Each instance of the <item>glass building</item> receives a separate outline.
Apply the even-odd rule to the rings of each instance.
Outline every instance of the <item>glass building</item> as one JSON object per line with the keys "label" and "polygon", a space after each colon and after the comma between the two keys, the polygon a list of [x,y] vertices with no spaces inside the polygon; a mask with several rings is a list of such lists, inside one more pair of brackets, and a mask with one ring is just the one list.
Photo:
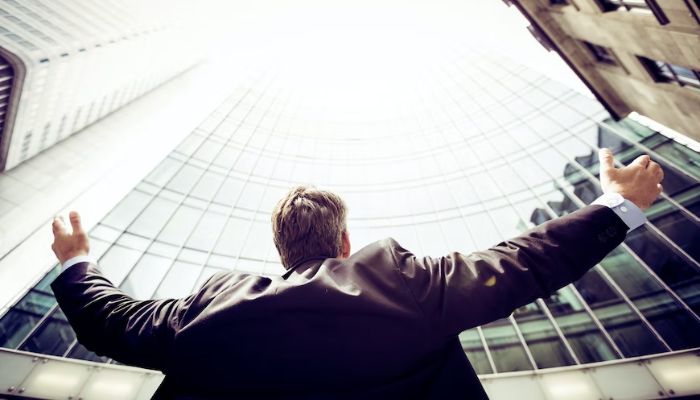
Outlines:
{"label": "glass building", "polygon": [[[320,88],[311,97],[302,82],[293,82],[275,74],[264,74],[240,85],[185,139],[90,231],[91,252],[108,278],[127,293],[139,299],[186,296],[215,272],[226,270],[252,274],[279,275],[284,272],[271,239],[270,215],[275,202],[294,184],[309,183],[340,193],[349,206],[349,230],[353,249],[389,236],[417,254],[440,255],[456,250],[466,253],[491,246],[548,220],[578,210],[599,196],[597,148],[612,147],[619,163],[626,164],[641,154],[648,154],[665,168],[664,193],[646,212],[649,223],[631,233],[624,242],[580,280],[543,299],[521,307],[508,317],[460,334],[464,350],[478,373],[485,376],[611,361],[700,347],[700,153],[633,120],[613,121],[599,103],[505,57],[473,50],[452,53],[444,62],[426,64],[412,87],[380,87],[377,93],[398,93],[389,101],[380,97],[368,98],[356,107],[335,108],[317,99],[335,87]],[[0,347],[109,363],[80,346],[48,287],[59,271],[56,265],[0,319]],[[347,89],[362,94],[363,87]]]}
{"label": "glass building", "polygon": [[0,0],[0,171],[9,170],[101,119],[193,66],[201,56],[196,48],[191,35],[176,23],[185,6],[182,2],[168,3],[157,1],[128,1],[92,3],[88,1]]}

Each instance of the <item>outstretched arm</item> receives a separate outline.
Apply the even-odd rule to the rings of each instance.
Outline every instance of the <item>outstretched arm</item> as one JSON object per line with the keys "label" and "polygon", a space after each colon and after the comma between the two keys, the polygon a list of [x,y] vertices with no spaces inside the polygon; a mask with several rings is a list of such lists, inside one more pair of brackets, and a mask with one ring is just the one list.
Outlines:
{"label": "outstretched arm", "polygon": [[[59,305],[76,333],[79,342],[88,349],[126,364],[147,368],[163,370],[168,364],[169,353],[176,332],[182,321],[203,308],[221,286],[210,281],[196,293],[183,299],[171,299],[138,301],[124,294],[99,272],[96,265],[89,262],[79,262],[70,266],[57,277],[51,285]],[[67,261],[88,254],[89,244],[77,213],[71,211],[70,218],[73,232],[69,233],[61,218],[55,218],[53,225],[55,239],[52,247],[62,265]]]}
{"label": "outstretched arm", "polygon": [[489,249],[466,255],[455,252],[443,257],[417,257],[399,246],[392,246],[397,267],[428,321],[439,335],[454,335],[466,329],[508,316],[515,309],[541,297],[545,297],[562,287],[578,279],[623,241],[629,229],[639,224],[627,225],[629,213],[636,212],[645,220],[640,210],[648,207],[661,191],[660,181],[664,177],[660,167],[645,155],[640,157],[624,168],[615,169],[611,151],[604,149],[600,152],[601,164],[601,179],[606,196],[616,192],[619,198],[631,201],[636,210],[631,210],[620,204],[592,205],[565,216],[547,222],[517,237],[500,243]]}

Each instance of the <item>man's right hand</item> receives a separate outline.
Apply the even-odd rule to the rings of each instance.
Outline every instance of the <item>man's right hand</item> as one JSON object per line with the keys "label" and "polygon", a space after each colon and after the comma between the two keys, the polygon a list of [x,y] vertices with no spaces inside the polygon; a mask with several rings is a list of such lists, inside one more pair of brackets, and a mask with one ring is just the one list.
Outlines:
{"label": "man's right hand", "polygon": [[633,162],[626,166],[621,168],[616,168],[614,164],[614,159],[612,151],[606,148],[602,148],[599,152],[600,166],[600,176],[601,186],[604,193],[612,192],[616,192],[626,199],[630,201],[643,210],[649,208],[654,201],[662,191],[662,187],[660,183],[664,175],[663,171],[659,164],[651,160],[648,155],[643,155],[636,158]]}
{"label": "man's right hand", "polygon": [[81,224],[80,216],[76,211],[71,211],[69,217],[72,229],[72,232],[69,232],[62,218],[58,216],[54,218],[52,226],[54,237],[54,241],[51,247],[55,254],[61,264],[74,257],[79,256],[87,256],[89,253],[89,242],[88,237]]}

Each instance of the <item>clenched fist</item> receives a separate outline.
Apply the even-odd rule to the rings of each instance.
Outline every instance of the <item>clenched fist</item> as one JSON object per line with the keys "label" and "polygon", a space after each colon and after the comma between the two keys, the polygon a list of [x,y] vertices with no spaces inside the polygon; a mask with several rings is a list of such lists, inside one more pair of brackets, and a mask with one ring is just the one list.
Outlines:
{"label": "clenched fist", "polygon": [[53,221],[52,226],[54,237],[54,241],[51,247],[61,264],[70,259],[77,256],[87,256],[89,252],[89,243],[87,235],[81,225],[80,215],[76,211],[71,211],[69,217],[73,233],[69,233],[62,217],[55,217]]}
{"label": "clenched fist", "polygon": [[627,166],[620,168],[615,168],[613,154],[610,149],[603,148],[599,150],[600,166],[600,176],[601,186],[604,193],[611,192],[617,192],[623,197],[636,205],[643,210],[649,208],[654,201],[663,190],[661,183],[664,175],[663,171],[659,164],[651,160],[648,155],[643,155],[638,157]]}

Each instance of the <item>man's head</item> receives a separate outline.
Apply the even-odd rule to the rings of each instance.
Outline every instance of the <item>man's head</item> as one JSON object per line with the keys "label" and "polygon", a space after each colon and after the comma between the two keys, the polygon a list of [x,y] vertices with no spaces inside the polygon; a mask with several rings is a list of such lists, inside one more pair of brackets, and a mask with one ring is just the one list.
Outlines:
{"label": "man's head", "polygon": [[289,191],[277,204],[272,214],[272,223],[274,243],[280,255],[283,265],[287,269],[304,260],[315,257],[339,258],[347,258],[350,253],[350,247],[349,238],[346,227],[346,207],[342,199],[334,193],[317,189],[311,186],[298,186]]}

